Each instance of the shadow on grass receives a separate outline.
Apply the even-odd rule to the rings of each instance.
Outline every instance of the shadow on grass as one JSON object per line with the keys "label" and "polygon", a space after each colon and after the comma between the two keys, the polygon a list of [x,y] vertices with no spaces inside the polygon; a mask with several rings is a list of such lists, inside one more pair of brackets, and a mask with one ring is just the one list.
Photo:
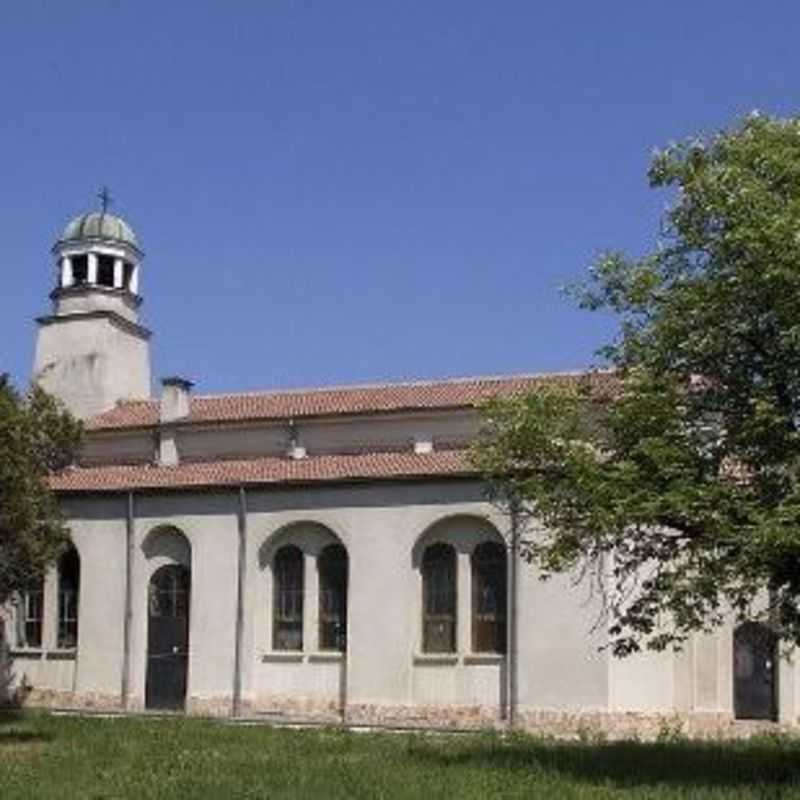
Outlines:
{"label": "shadow on grass", "polygon": [[40,732],[27,730],[17,730],[13,729],[0,730],[0,753],[6,746],[14,746],[22,744],[45,743],[52,741],[53,739],[52,735],[46,734]]}
{"label": "shadow on grass", "polygon": [[493,769],[555,772],[588,783],[606,783],[610,781],[622,787],[636,787],[658,784],[696,788],[729,787],[783,786],[800,783],[800,740],[772,737],[724,743],[686,742],[656,743],[623,742],[590,744],[520,738],[477,744],[457,749],[441,748],[430,742],[416,742],[410,745],[408,753],[412,759],[436,766],[479,767]]}

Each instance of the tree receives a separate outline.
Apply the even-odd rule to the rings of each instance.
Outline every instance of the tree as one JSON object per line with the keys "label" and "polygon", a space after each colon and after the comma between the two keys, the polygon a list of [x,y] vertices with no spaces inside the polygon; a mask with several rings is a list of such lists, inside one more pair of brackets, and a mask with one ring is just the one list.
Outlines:
{"label": "tree", "polygon": [[67,531],[55,497],[48,488],[47,476],[73,462],[80,440],[81,425],[51,397],[35,386],[26,397],[19,396],[6,377],[0,374],[0,605],[16,592],[24,590],[41,577],[45,568],[57,558],[67,543]]}
{"label": "tree", "polygon": [[[672,193],[656,250],[636,259],[615,252],[601,256],[585,281],[569,291],[583,309],[611,311],[619,320],[618,336],[599,353],[613,372],[576,385],[489,403],[483,412],[484,430],[473,452],[474,463],[486,474],[493,497],[544,523],[521,543],[523,555],[548,574],[588,569],[603,586],[609,643],[615,655],[679,645],[694,632],[713,629],[732,613],[740,618],[762,615],[787,642],[800,642],[800,119],[781,120],[754,114],[716,135],[675,144],[654,155],[648,173],[650,185]],[[611,382],[611,391],[601,396],[596,387]]]}

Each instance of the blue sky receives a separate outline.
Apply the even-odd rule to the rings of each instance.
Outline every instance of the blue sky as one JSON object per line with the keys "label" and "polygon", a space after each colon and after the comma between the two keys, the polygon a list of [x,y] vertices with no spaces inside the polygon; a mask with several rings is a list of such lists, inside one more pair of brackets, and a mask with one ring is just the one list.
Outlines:
{"label": "blue sky", "polygon": [[592,363],[594,350],[610,335],[612,321],[572,309],[557,288],[581,276],[599,251],[617,247],[637,254],[652,245],[666,197],[646,188],[645,172],[652,148],[695,133],[714,131],[754,108],[778,115],[795,114],[800,84],[800,6],[795,2],[515,2],[371,2],[284,0],[265,2],[26,2],[0,8],[0,226],[3,248],[0,300],[0,368],[21,383],[28,379],[35,333],[34,317],[47,311],[52,277],[49,249],[67,219],[95,205],[98,186],[108,184],[116,200],[114,210],[132,222],[148,255],[143,268],[144,320],[152,329],[155,375],[181,373],[196,380],[200,392],[577,368]]}

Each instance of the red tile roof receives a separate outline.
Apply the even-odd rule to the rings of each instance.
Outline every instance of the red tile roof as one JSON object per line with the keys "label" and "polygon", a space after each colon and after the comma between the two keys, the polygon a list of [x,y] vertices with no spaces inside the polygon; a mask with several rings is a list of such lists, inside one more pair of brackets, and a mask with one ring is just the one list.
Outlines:
{"label": "red tile roof", "polygon": [[[573,385],[586,377],[584,373],[554,373],[556,374],[464,379],[345,387],[335,387],[305,390],[198,396],[191,397],[190,414],[184,423],[212,423],[390,412],[473,407],[492,396],[518,394],[547,385]],[[88,431],[129,429],[158,425],[159,405],[157,400],[127,402],[89,420],[86,426]],[[600,395],[611,392],[616,381],[611,372],[597,372],[588,374],[593,386]]]}
{"label": "red tile roof", "polygon": [[182,463],[176,466],[140,465],[119,465],[88,467],[70,467],[50,478],[51,487],[58,492],[108,492],[134,490],[181,489],[259,484],[279,484],[454,476],[474,474],[464,450],[444,450],[421,454],[410,452],[388,452],[351,455],[319,455],[296,460],[274,457],[257,459]]}

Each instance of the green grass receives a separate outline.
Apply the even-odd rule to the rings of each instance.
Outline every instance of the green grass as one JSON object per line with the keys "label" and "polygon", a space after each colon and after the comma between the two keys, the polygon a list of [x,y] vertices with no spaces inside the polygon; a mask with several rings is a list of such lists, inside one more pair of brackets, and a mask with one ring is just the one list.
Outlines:
{"label": "green grass", "polygon": [[461,736],[351,733],[333,729],[295,730],[237,726],[180,718],[161,720],[138,718],[112,719],[54,717],[43,714],[0,715],[0,799],[19,798],[198,798],[435,798],[633,798],[800,798],[800,739],[770,737],[730,743],[598,743],[564,742],[518,736],[507,738],[490,735]]}

